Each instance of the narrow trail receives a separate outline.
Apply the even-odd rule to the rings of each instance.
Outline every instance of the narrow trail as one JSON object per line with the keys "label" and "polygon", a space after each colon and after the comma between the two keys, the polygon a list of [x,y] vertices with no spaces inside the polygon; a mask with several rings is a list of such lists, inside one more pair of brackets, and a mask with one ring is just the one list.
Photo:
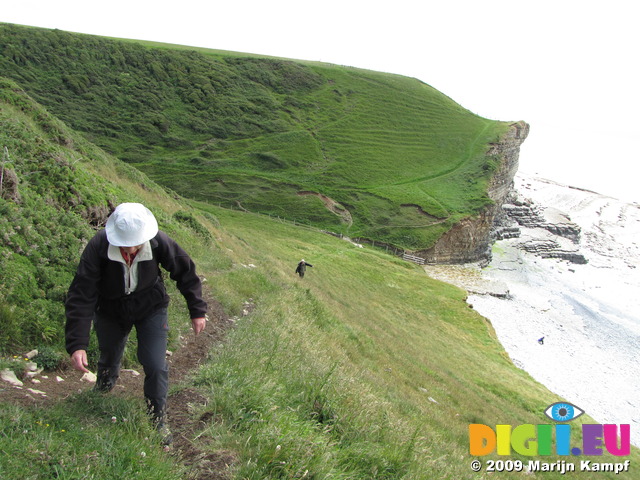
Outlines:
{"label": "narrow trail", "polygon": [[443,171],[433,174],[425,175],[392,183],[391,185],[404,185],[414,183],[418,183],[443,177],[449,175],[458,170],[468,163],[472,159],[474,149],[491,124],[488,120],[485,125],[475,138],[468,148],[466,154],[454,165]]}
{"label": "narrow trail", "polygon": [[[192,478],[196,480],[227,480],[231,479],[227,466],[236,462],[234,452],[220,451],[210,448],[197,441],[198,434],[207,426],[211,419],[206,416],[196,417],[198,410],[207,404],[209,400],[189,385],[189,381],[200,365],[206,361],[213,346],[222,341],[232,322],[219,303],[205,292],[209,308],[209,321],[204,331],[196,336],[190,331],[182,336],[180,346],[168,357],[170,380],[170,393],[167,406],[170,426],[174,437],[174,442],[168,453],[190,470]],[[17,404],[28,408],[33,407],[45,408],[49,405],[61,402],[78,393],[93,388],[93,384],[81,380],[82,374],[67,366],[52,372],[43,372],[32,379],[24,379],[23,387],[15,387],[0,381],[0,402]],[[144,373],[127,369],[122,371],[116,387],[107,395],[116,395],[134,399],[142,399]]]}

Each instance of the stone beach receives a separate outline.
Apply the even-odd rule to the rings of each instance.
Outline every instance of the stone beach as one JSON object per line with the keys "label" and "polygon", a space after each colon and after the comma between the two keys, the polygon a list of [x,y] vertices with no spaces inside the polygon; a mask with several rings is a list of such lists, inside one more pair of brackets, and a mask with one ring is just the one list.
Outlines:
{"label": "stone beach", "polygon": [[492,323],[499,339],[515,364],[566,401],[573,403],[600,423],[631,424],[632,443],[640,447],[640,376],[638,370],[640,357],[640,206],[518,172],[514,180],[517,200],[504,208],[508,216],[501,228],[510,233],[494,244],[491,262],[483,268],[475,264],[459,266],[426,266],[426,271],[431,276],[465,288],[469,292],[468,303]]}

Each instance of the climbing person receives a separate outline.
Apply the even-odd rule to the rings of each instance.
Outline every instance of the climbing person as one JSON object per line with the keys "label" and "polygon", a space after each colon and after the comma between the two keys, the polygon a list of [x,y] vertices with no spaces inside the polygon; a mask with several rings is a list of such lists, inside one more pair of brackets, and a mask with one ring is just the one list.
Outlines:
{"label": "climbing person", "polygon": [[202,286],[193,262],[186,252],[164,232],[160,231],[155,217],[144,205],[137,203],[121,203],[109,217],[105,228],[97,233],[87,244],[81,256],[75,276],[69,288],[65,303],[66,319],[65,333],[67,350],[71,357],[72,367],[81,372],[88,372],[87,351],[92,320],[98,343],[99,353],[95,390],[106,393],[113,389],[119,376],[121,361],[129,333],[135,325],[137,336],[137,356],[145,375],[143,390],[149,414],[161,436],[163,445],[169,445],[173,439],[165,418],[168,387],[168,367],[166,356],[168,325],[167,307],[170,299],[165,290],[160,265],[167,271],[186,301],[195,335],[199,334],[206,326],[207,305],[202,296]]}
{"label": "climbing person", "polygon": [[312,267],[314,266],[308,263],[303,259],[298,263],[295,273],[299,274],[300,277],[303,278],[305,274],[306,267]]}
{"label": "climbing person", "polygon": [[541,345],[545,344],[544,343],[544,338],[546,337],[542,337],[538,339],[538,343]]}

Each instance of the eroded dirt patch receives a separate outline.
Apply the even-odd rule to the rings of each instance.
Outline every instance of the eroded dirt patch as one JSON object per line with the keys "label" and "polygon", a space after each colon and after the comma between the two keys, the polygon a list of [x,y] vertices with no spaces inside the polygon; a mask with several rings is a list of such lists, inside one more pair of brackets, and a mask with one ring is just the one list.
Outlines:
{"label": "eroded dirt patch", "polygon": [[337,202],[329,197],[325,195],[316,192],[308,191],[301,191],[296,194],[303,196],[310,195],[316,196],[321,199],[324,204],[326,208],[336,215],[342,218],[342,220],[350,226],[352,223],[352,217],[349,211]]}

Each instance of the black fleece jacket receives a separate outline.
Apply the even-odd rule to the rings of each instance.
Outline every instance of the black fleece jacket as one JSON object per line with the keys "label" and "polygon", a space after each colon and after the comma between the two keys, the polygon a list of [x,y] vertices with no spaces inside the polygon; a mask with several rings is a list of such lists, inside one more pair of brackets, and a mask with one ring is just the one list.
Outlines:
{"label": "black fleece jacket", "polygon": [[124,264],[109,259],[106,231],[102,230],[91,239],[82,253],[77,271],[69,289],[65,303],[66,315],[66,348],[69,354],[88,347],[90,330],[94,313],[100,311],[125,323],[134,324],[136,320],[143,318],[169,304],[169,300],[162,278],[161,266],[168,271],[187,303],[191,318],[204,317],[208,307],[202,297],[202,287],[193,262],[186,252],[173,240],[161,230],[150,242],[153,255],[153,260],[139,261],[138,266],[138,284],[136,290],[129,294],[125,294]]}

